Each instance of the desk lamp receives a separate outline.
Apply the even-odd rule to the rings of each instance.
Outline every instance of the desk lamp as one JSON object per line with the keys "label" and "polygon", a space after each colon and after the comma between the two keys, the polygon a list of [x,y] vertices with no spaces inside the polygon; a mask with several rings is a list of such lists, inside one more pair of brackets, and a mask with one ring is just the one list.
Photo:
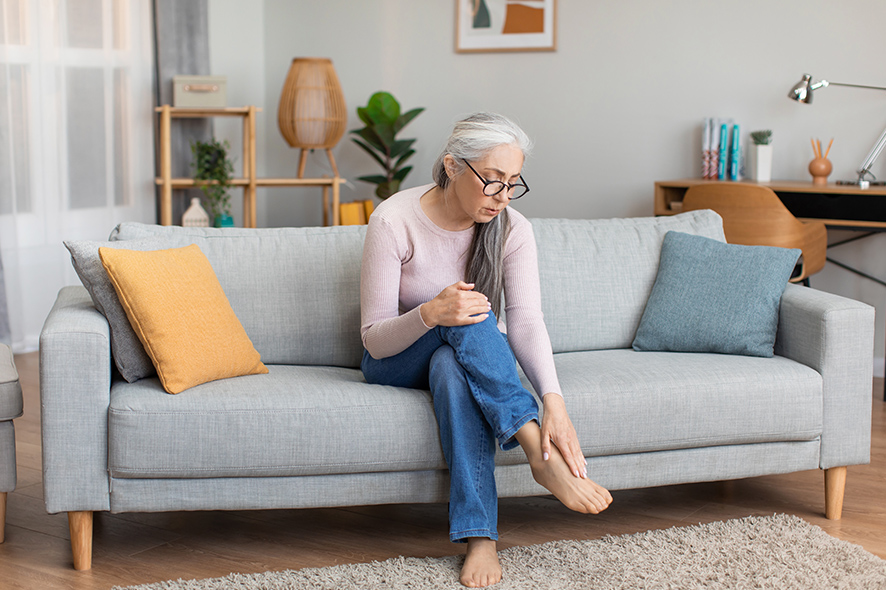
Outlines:
{"label": "desk lamp", "polygon": [[[886,90],[885,87],[829,82],[825,79],[814,83],[810,74],[804,74],[803,79],[790,90],[788,97],[801,103],[811,104],[813,99],[813,91],[823,87],[834,86],[842,86],[882,90]],[[886,145],[886,129],[877,140],[858,170],[858,181],[851,184],[858,184],[860,188],[865,189],[869,188],[871,182],[865,178],[869,175],[875,179],[870,169]]]}

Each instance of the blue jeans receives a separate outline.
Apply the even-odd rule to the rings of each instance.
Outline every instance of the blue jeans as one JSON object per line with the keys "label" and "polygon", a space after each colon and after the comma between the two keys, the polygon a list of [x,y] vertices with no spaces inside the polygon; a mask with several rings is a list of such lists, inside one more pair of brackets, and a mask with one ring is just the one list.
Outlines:
{"label": "blue jeans", "polygon": [[373,359],[365,350],[361,367],[368,383],[431,390],[444,456],[450,472],[450,540],[464,543],[470,536],[497,539],[497,494],[494,477],[496,442],[504,451],[518,446],[515,433],[530,420],[538,420],[538,407],[535,397],[522,386],[516,368],[516,361],[504,335],[498,330],[496,318],[491,312],[484,322],[467,326],[433,328],[402,353],[383,359]]}

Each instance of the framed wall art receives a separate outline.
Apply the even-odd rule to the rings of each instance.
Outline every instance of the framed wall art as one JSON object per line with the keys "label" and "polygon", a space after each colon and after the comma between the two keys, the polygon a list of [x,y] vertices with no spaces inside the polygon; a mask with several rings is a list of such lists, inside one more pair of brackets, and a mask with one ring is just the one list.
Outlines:
{"label": "framed wall art", "polygon": [[556,47],[556,0],[456,0],[457,9],[456,26],[456,51],[460,53],[481,52],[531,51],[554,51]]}

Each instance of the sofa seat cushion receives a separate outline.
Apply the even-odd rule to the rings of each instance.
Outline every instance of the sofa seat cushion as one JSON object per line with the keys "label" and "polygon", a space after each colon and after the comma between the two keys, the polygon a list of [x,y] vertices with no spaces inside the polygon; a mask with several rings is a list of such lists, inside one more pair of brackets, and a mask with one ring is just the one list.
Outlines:
{"label": "sofa seat cushion", "polygon": [[268,365],[269,375],[237,377],[199,385],[173,397],[165,393],[156,377],[129,383],[119,380],[112,385],[109,415],[109,469],[114,478],[163,478],[307,475],[445,468],[429,391],[367,385],[360,370],[337,367]]}
{"label": "sofa seat cushion", "polygon": [[766,358],[700,353],[646,352],[624,349],[592,352],[563,353],[555,356],[558,373],[568,408],[586,457],[726,445],[815,440],[822,433],[822,378],[814,369],[782,357]]}

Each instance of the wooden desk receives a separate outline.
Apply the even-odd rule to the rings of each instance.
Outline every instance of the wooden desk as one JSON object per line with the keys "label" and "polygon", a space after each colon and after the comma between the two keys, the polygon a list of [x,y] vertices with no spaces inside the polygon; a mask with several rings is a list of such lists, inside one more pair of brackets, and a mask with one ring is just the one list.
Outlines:
{"label": "wooden desk", "polygon": [[[800,219],[824,221],[827,226],[837,229],[855,229],[871,231],[886,231],[886,187],[878,185],[865,190],[853,185],[813,185],[811,180],[807,182],[797,181],[776,181],[765,183],[756,183],[752,181],[738,181],[749,184],[757,184],[771,188],[794,215]],[[696,179],[682,179],[670,181],[660,181],[655,183],[654,215],[672,215],[680,212],[684,193],[692,186],[724,181]]]}

